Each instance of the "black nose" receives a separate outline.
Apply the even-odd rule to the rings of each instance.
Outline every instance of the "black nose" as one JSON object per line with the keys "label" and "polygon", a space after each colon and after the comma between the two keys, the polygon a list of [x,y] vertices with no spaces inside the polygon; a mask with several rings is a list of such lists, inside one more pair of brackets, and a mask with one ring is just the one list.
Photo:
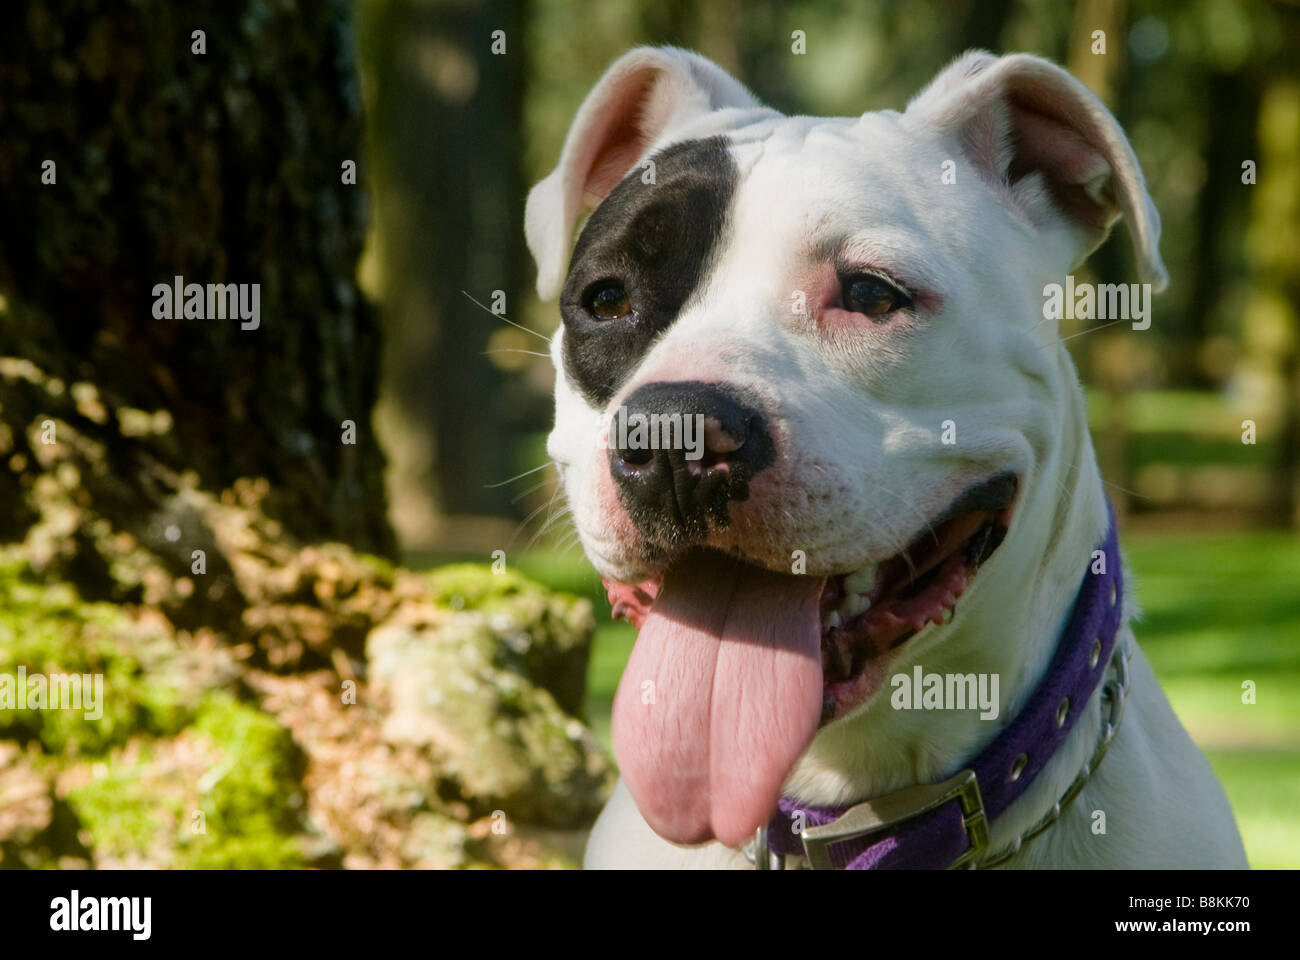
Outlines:
{"label": "black nose", "polygon": [[728,503],[747,499],[750,479],[774,460],[774,446],[756,402],[748,401],[741,390],[727,385],[692,382],[660,382],[638,388],[616,409],[609,425],[610,468],[624,506],[640,530],[658,540],[671,543],[699,539],[706,535],[710,524],[724,526],[729,522]]}

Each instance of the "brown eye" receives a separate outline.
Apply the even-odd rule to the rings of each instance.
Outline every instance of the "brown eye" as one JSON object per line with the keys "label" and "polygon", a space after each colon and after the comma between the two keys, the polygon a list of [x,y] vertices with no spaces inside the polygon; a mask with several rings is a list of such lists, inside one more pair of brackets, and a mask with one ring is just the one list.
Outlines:
{"label": "brown eye", "polygon": [[627,293],[623,287],[617,284],[602,287],[588,298],[588,311],[599,320],[615,320],[627,316],[631,311],[630,301]]}
{"label": "brown eye", "polygon": [[842,283],[842,297],[844,309],[863,314],[874,319],[881,318],[911,303],[910,298],[887,281],[873,275],[856,275],[844,279]]}

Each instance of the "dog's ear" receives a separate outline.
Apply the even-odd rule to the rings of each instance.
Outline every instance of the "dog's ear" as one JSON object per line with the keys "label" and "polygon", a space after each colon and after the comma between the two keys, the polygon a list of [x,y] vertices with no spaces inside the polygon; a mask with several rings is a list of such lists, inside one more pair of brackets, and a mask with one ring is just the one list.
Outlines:
{"label": "dog's ear", "polygon": [[923,124],[956,134],[965,152],[985,178],[1038,225],[1064,217],[1078,239],[1077,264],[1101,244],[1116,216],[1125,216],[1143,279],[1160,291],[1168,279],[1158,248],[1160,221],[1132,148],[1114,116],[1078,79],[1054,64],[1033,55],[1015,54],[999,58],[983,51],[970,51],[949,65],[907,106],[904,122]]}
{"label": "dog's ear", "polygon": [[653,145],[666,144],[676,129],[703,114],[727,108],[753,109],[761,106],[743,86],[713,62],[679,48],[644,48],[629,51],[611,66],[583,102],[570,128],[556,169],[533,188],[526,203],[525,236],[538,267],[537,290],[542,299],[553,299],[563,283],[577,216],[596,207]]}

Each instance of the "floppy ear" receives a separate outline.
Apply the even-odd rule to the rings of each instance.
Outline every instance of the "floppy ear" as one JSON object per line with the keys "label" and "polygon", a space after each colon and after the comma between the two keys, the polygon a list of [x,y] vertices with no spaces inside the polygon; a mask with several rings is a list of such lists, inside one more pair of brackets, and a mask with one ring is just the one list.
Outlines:
{"label": "floppy ear", "polygon": [[701,115],[731,107],[751,109],[761,106],[742,85],[710,60],[678,48],[640,48],[630,51],[615,62],[587,96],[570,127],[557,168],[533,188],[526,203],[525,236],[538,267],[537,290],[542,299],[551,299],[559,292],[566,271],[574,227],[580,213],[594,209],[652,146],[667,143],[675,130]]}
{"label": "floppy ear", "polygon": [[949,65],[906,107],[905,121],[953,132],[983,176],[1040,227],[1063,219],[1078,241],[1077,265],[1104,240],[1114,219],[1121,215],[1127,220],[1143,280],[1162,290],[1168,279],[1158,248],[1160,221],[1134,153],[1114,116],[1085,86],[1065,70],[1041,58],[1021,53],[997,58],[984,51],[970,51]]}

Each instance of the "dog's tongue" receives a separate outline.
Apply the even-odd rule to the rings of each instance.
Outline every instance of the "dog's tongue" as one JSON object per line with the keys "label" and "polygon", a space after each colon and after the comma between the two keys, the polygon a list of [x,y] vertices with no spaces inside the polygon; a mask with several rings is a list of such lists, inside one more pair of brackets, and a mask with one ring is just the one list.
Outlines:
{"label": "dog's tongue", "polygon": [[716,838],[728,846],[740,846],[772,815],[786,777],[817,729],[822,707],[823,674],[821,662],[819,602],[825,580],[771,573],[717,554],[697,551],[684,556],[668,573],[642,627],[616,694],[612,717],[612,737],[621,772],[644,818],[657,833],[675,843],[697,843]]}

